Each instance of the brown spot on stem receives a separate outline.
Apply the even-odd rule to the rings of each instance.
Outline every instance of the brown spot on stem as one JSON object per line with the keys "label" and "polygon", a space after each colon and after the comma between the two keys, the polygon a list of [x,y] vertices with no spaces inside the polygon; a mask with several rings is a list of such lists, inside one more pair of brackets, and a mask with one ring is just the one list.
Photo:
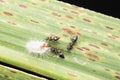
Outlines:
{"label": "brown spot on stem", "polygon": [[72,73],[68,73],[69,76],[73,77],[77,77],[77,75]]}
{"label": "brown spot on stem", "polygon": [[108,35],[109,38],[114,39],[120,38],[120,36],[114,35]]}
{"label": "brown spot on stem", "polygon": [[97,34],[97,32],[96,31],[92,31],[93,34]]}
{"label": "brown spot on stem", "polygon": [[90,51],[90,49],[86,47],[77,47],[78,50],[85,51]]}
{"label": "brown spot on stem", "polygon": [[93,14],[89,13],[88,14],[88,15],[93,16]]}
{"label": "brown spot on stem", "polygon": [[84,50],[90,51],[90,49],[86,47],[80,47]]}
{"label": "brown spot on stem", "polygon": [[68,37],[68,35],[67,34],[63,34],[64,37]]}
{"label": "brown spot on stem", "polygon": [[94,61],[99,60],[99,57],[97,55],[90,53],[85,53],[89,58],[90,60]]}
{"label": "brown spot on stem", "polygon": [[104,42],[100,43],[104,46],[108,46],[108,44]]}
{"label": "brown spot on stem", "polygon": [[52,11],[52,15],[59,17],[60,17],[62,16],[57,13],[53,12]]}
{"label": "brown spot on stem", "polygon": [[18,73],[14,70],[9,70],[13,73]]}
{"label": "brown spot on stem", "polygon": [[91,22],[92,21],[86,18],[83,18],[83,20],[87,22]]}
{"label": "brown spot on stem", "polygon": [[108,26],[104,26],[108,29],[111,30],[112,30],[114,29]]}
{"label": "brown spot on stem", "polygon": [[64,8],[63,9],[63,10],[68,11],[68,9]]}
{"label": "brown spot on stem", "polygon": [[94,61],[95,61],[95,59],[89,58],[89,60]]}
{"label": "brown spot on stem", "polygon": [[114,76],[119,80],[120,80],[120,76]]}
{"label": "brown spot on stem", "polygon": [[4,0],[0,0],[0,2],[4,2]]}
{"label": "brown spot on stem", "polygon": [[79,47],[77,47],[77,49],[83,51],[83,49]]}
{"label": "brown spot on stem", "polygon": [[10,77],[8,75],[4,75],[4,77],[8,79]]}
{"label": "brown spot on stem", "polygon": [[115,35],[111,35],[116,38],[120,38],[120,36]]}
{"label": "brown spot on stem", "polygon": [[76,34],[80,35],[80,29],[77,28],[73,30],[74,34]]}
{"label": "brown spot on stem", "polygon": [[8,23],[12,25],[16,25],[16,23],[14,22],[8,21]]}
{"label": "brown spot on stem", "polygon": [[4,11],[3,13],[8,16],[13,16],[13,14],[9,12]]}
{"label": "brown spot on stem", "polygon": [[27,6],[23,4],[19,4],[20,7],[23,8],[27,8]]}
{"label": "brown spot on stem", "polygon": [[66,15],[66,18],[71,19],[73,19],[73,17],[68,15]]}
{"label": "brown spot on stem", "polygon": [[59,24],[63,25],[65,23],[59,22]]}
{"label": "brown spot on stem", "polygon": [[101,49],[99,47],[93,44],[89,44],[89,45],[98,49]]}
{"label": "brown spot on stem", "polygon": [[73,35],[74,33],[71,29],[67,28],[62,28],[62,30],[63,30],[69,34]]}
{"label": "brown spot on stem", "polygon": [[75,11],[71,11],[71,13],[75,14],[79,14],[79,13]]}
{"label": "brown spot on stem", "polygon": [[106,68],[105,69],[106,71],[110,71],[110,69]]}
{"label": "brown spot on stem", "polygon": [[96,70],[93,70],[93,72],[96,72]]}
{"label": "brown spot on stem", "polygon": [[32,2],[33,5],[37,5],[37,3]]}
{"label": "brown spot on stem", "polygon": [[117,55],[120,57],[120,54]]}
{"label": "brown spot on stem", "polygon": [[120,72],[115,72],[115,77],[118,79],[116,80],[120,80]]}
{"label": "brown spot on stem", "polygon": [[120,72],[115,72],[116,75],[120,75]]}
{"label": "brown spot on stem", "polygon": [[36,23],[40,23],[38,21],[34,20],[31,19],[30,21]]}
{"label": "brown spot on stem", "polygon": [[42,1],[48,1],[46,0],[39,0]]}
{"label": "brown spot on stem", "polygon": [[112,39],[117,39],[112,36],[108,35],[108,37]]}
{"label": "brown spot on stem", "polygon": [[75,28],[75,26],[70,26],[71,28]]}

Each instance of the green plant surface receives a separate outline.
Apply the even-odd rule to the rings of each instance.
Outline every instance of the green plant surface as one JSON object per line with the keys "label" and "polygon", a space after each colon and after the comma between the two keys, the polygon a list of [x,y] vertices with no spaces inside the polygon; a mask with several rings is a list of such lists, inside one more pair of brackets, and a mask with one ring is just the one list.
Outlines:
{"label": "green plant surface", "polygon": [[12,68],[1,65],[0,66],[0,80],[24,80],[22,79],[27,80],[46,80],[46,79],[34,76],[30,74],[28,74],[26,73]]}
{"label": "green plant surface", "polygon": [[[89,10],[62,2],[54,0],[0,0],[0,62],[4,62],[37,73],[54,79],[67,80],[120,80],[120,21],[119,19],[108,16]],[[46,55],[38,57],[33,55],[29,54],[25,47],[25,44],[30,40],[44,40],[49,34],[52,34],[60,36],[60,40],[58,42],[52,43],[51,44],[56,47],[63,49],[63,52],[65,56],[65,59],[61,59],[54,55],[50,52],[47,52]],[[70,37],[74,35],[78,35],[79,38],[77,42],[71,51],[72,52],[67,52],[66,47],[67,45],[70,41]]]}

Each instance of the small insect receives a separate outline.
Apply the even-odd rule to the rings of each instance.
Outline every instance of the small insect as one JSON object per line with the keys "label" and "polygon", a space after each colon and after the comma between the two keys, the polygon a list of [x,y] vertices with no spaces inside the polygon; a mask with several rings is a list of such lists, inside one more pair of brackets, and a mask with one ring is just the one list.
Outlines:
{"label": "small insect", "polygon": [[73,42],[71,42],[67,45],[67,49],[68,51],[72,49],[73,47]]}
{"label": "small insect", "polygon": [[61,52],[62,51],[56,48],[52,47],[50,49],[52,53],[56,54],[57,55],[61,58],[65,58],[64,54]]}
{"label": "small insect", "polygon": [[77,42],[78,37],[77,34],[75,37],[74,35],[71,39],[71,40],[75,45],[76,40]]}
{"label": "small insect", "polygon": [[52,35],[48,37],[44,40],[54,41],[58,41],[60,38],[60,37],[53,35]]}
{"label": "small insect", "polygon": [[78,36],[76,35],[77,36],[73,36],[71,39],[72,43],[71,41],[67,46],[67,50],[70,51],[73,47],[73,46],[76,42],[78,40]]}
{"label": "small insect", "polygon": [[61,53],[59,53],[59,57],[61,58],[65,58],[63,54]]}

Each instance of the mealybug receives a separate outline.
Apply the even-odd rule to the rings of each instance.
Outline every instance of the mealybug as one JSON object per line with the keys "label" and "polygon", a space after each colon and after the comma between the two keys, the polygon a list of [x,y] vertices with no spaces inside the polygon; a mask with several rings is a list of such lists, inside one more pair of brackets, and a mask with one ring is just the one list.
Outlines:
{"label": "mealybug", "polygon": [[32,53],[36,55],[42,55],[46,53],[48,50],[49,52],[50,47],[49,47],[48,43],[44,42],[45,41],[32,40],[26,43],[26,47],[29,53]]}

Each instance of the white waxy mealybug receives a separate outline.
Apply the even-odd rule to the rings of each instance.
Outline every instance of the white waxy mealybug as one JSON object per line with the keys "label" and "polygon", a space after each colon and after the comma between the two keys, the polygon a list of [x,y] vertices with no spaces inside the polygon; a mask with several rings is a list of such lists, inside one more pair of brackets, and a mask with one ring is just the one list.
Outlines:
{"label": "white waxy mealybug", "polygon": [[30,54],[31,53],[38,55],[44,55],[48,50],[49,52],[50,46],[49,48],[48,43],[44,42],[45,41],[32,40],[30,42],[29,40],[26,44],[26,47]]}

